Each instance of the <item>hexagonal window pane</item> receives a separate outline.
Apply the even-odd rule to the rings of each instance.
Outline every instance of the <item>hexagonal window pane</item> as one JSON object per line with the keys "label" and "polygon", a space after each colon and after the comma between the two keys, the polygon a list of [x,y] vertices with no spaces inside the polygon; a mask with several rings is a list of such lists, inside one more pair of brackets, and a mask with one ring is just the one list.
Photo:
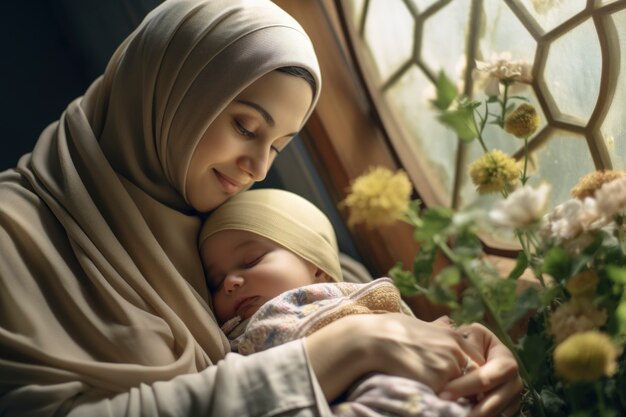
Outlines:
{"label": "hexagonal window pane", "polygon": [[484,2],[484,10],[487,24],[486,22],[479,44],[479,50],[477,54],[477,59],[482,60],[489,60],[492,55],[504,52],[510,52],[512,60],[523,60],[528,62],[532,62],[534,58],[536,47],[536,42],[526,29],[505,3],[500,0],[489,0]]}
{"label": "hexagonal window pane", "polygon": [[411,0],[417,7],[420,13],[434,4],[438,2],[438,0]]}
{"label": "hexagonal window pane", "polygon": [[[624,122],[624,116],[626,113],[626,70],[626,54],[621,54],[619,64],[619,68],[621,68],[613,97],[613,102],[602,125],[601,129],[614,169],[626,170],[626,125]],[[619,45],[626,45],[626,9],[612,15],[618,33]]]}
{"label": "hexagonal window pane", "polygon": [[537,22],[546,32],[556,27],[581,11],[586,7],[587,0],[520,0]]}
{"label": "hexagonal window pane", "polygon": [[373,56],[378,72],[379,80],[383,82],[411,58],[414,40],[414,31],[415,21],[402,1],[371,0],[365,25],[365,40]]}
{"label": "hexagonal window pane", "polygon": [[601,53],[597,33],[592,20],[588,19],[584,23],[573,29],[554,41],[550,46],[544,73],[544,80],[560,112],[578,119],[586,124],[596,104],[600,86],[601,66]]}
{"label": "hexagonal window pane", "polygon": [[414,140],[410,144],[415,158],[427,167],[429,181],[437,181],[444,187],[444,200],[449,201],[452,190],[458,140],[451,130],[444,127],[437,119],[438,114],[429,103],[429,99],[434,96],[434,88],[429,79],[414,65],[386,92],[386,97],[393,112]]}
{"label": "hexagonal window pane", "polygon": [[461,72],[465,69],[465,35],[469,19],[470,1],[457,1],[449,4],[427,19],[424,25],[420,59],[434,74],[442,70],[450,77],[454,79],[463,79]]}
{"label": "hexagonal window pane", "polygon": [[595,165],[589,152],[586,140],[581,136],[572,133],[556,132],[545,145],[536,151],[534,159],[536,166],[529,183],[535,185],[544,181],[549,183],[552,188],[550,199],[552,207],[571,198],[570,193],[571,189],[583,175],[595,170]]}

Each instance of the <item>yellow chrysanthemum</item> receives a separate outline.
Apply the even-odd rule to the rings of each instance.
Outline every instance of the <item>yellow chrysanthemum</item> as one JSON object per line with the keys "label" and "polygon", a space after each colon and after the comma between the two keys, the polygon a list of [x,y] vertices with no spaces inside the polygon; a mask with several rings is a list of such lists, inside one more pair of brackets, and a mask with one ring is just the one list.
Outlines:
{"label": "yellow chrysanthemum", "polygon": [[569,337],[574,334],[598,329],[606,323],[608,316],[606,310],[600,310],[592,304],[590,300],[586,298],[574,298],[562,304],[551,314],[549,321],[549,331],[554,337],[556,342],[560,343]]}
{"label": "yellow chrysanthemum", "polygon": [[613,170],[605,170],[601,171],[595,171],[585,175],[579,181],[572,189],[571,192],[572,197],[583,200],[587,197],[593,197],[596,191],[601,188],[603,184],[608,183],[616,179],[626,176],[626,172]]}
{"label": "yellow chrysanthemum", "polygon": [[615,373],[617,366],[616,360],[619,354],[619,350],[614,344],[609,336],[603,333],[596,331],[591,331],[573,335],[557,346],[554,352],[554,365],[556,374],[571,382],[580,381],[591,381],[596,380],[604,376],[610,376]]}
{"label": "yellow chrysanthemum", "polygon": [[535,108],[531,105],[527,103],[523,103],[506,117],[504,127],[506,132],[510,133],[519,138],[527,138],[535,132],[539,126],[540,122],[540,118]]}
{"label": "yellow chrysanthemum", "polygon": [[593,294],[595,290],[599,280],[597,274],[592,270],[586,270],[582,272],[569,279],[568,280],[565,287],[570,294],[575,297],[589,294]]}
{"label": "yellow chrysanthemum", "polygon": [[520,174],[520,170],[515,160],[510,156],[499,150],[494,149],[475,161],[470,166],[470,175],[480,194],[496,193],[504,190],[506,186],[513,187]]}
{"label": "yellow chrysanthemum", "polygon": [[371,168],[366,174],[359,177],[352,183],[350,193],[341,204],[350,210],[348,222],[350,226],[360,223],[365,223],[370,226],[374,226],[382,224],[388,224],[398,219],[409,207],[412,185],[406,173],[400,170],[395,173],[383,167]]}

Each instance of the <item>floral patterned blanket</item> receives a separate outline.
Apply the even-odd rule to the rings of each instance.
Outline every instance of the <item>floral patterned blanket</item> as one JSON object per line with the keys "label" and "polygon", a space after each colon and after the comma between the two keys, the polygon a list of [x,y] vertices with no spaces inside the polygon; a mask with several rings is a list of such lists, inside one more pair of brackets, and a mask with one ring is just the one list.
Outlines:
{"label": "floral patterned blanket", "polygon": [[[382,278],[363,284],[343,282],[314,284],[285,292],[266,303],[248,320],[242,321],[238,318],[233,319],[224,324],[222,328],[230,339],[233,350],[242,354],[252,354],[308,335],[337,319],[352,314],[362,314],[400,312],[412,315],[411,311],[402,301],[398,291],[389,278]],[[417,381],[385,375],[372,375],[366,377],[354,386],[347,395],[344,401],[333,406],[333,412],[337,417],[378,416],[419,417],[466,417],[470,409],[456,402],[443,401],[427,386]]]}

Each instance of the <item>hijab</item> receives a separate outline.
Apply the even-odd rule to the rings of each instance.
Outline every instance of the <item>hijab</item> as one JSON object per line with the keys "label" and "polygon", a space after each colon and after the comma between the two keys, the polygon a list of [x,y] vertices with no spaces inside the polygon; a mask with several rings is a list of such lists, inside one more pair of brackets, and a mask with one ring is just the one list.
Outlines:
{"label": "hijab", "polygon": [[277,189],[255,189],[238,194],[216,209],[203,225],[199,237],[199,248],[208,237],[225,230],[238,230],[252,233],[270,240],[289,250],[325,272],[335,281],[343,281],[336,238],[333,227],[327,216],[311,202],[294,193]]}
{"label": "hijab", "polygon": [[301,66],[316,78],[317,88],[309,115],[319,95],[319,69],[311,42],[296,21],[268,0],[168,0],[152,11],[115,52],[104,72],[81,97],[72,102],[57,121],[43,131],[32,153],[22,157],[16,168],[0,173],[0,394],[25,385],[65,387],[81,384],[97,389],[116,391],[201,370],[223,358],[229,347],[210,310],[197,247],[200,218],[189,206],[185,193],[185,178],[192,154],[206,128],[229,102],[263,74],[284,66]]}

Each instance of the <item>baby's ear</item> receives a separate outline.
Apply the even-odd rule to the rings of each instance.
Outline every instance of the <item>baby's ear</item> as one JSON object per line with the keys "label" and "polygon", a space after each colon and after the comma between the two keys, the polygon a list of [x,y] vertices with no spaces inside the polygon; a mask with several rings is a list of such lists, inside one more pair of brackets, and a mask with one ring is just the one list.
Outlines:
{"label": "baby's ear", "polygon": [[316,282],[319,283],[327,283],[334,282],[334,281],[331,276],[322,270],[318,268],[317,267],[315,274]]}

